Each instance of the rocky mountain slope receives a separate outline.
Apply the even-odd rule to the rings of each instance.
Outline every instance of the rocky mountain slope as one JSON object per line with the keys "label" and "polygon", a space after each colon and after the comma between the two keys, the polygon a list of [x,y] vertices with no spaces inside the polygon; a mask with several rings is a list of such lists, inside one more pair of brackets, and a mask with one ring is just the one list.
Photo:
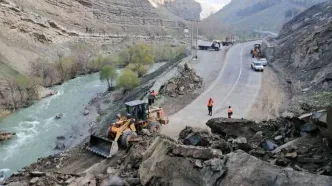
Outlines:
{"label": "rocky mountain slope", "polygon": [[[45,76],[45,69],[54,69],[54,65],[50,68],[50,64],[57,63],[62,56],[73,56],[78,60],[87,64],[89,59],[100,54],[105,55],[109,55],[120,50],[120,48],[127,47],[139,42],[152,43],[159,43],[161,42],[172,43],[175,38],[183,38],[183,29],[185,26],[183,19],[175,19],[169,15],[161,15],[158,9],[152,6],[150,2],[146,0],[0,0],[0,102],[0,111],[5,104],[5,108],[21,107],[19,106],[8,106],[8,99],[17,97],[20,93],[15,89],[10,89],[12,82],[7,81],[14,79],[20,74],[27,76],[35,75],[37,69],[35,64],[38,64],[38,69],[43,68],[43,76]],[[54,76],[47,86],[61,82],[59,76],[60,75],[47,72],[47,76]],[[21,100],[25,100],[27,96],[21,96]]]}
{"label": "rocky mountain slope", "polygon": [[216,25],[220,24],[227,25],[223,30],[244,35],[252,33],[255,30],[262,30],[269,31],[278,32],[284,23],[294,17],[294,16],[315,4],[325,1],[326,0],[310,0],[312,1],[304,0],[256,0],[248,1],[236,0],[232,0],[231,2],[216,13],[208,18],[204,21],[206,25]]}
{"label": "rocky mountain slope", "polygon": [[[24,72],[28,70],[29,66],[23,65],[35,60],[40,56],[47,57],[44,55],[54,55],[54,48],[67,46],[66,44],[82,39],[89,43],[98,44],[104,43],[109,45],[121,41],[125,36],[140,37],[167,36],[177,31],[181,24],[177,22],[163,19],[157,14],[157,10],[151,6],[148,1],[118,0],[106,1],[108,0],[73,0],[63,0],[59,1],[51,0],[39,0],[35,1],[31,0],[0,0],[0,16],[1,20],[0,39],[0,60],[17,70]],[[104,40],[111,40],[111,42],[104,42]]]}
{"label": "rocky mountain slope", "polygon": [[[310,95],[314,96],[312,104],[318,107],[323,106],[332,105],[332,95],[330,94],[332,89],[332,7],[332,2],[327,2],[313,6],[306,11],[300,14],[284,25],[280,33],[279,37],[271,41],[265,47],[267,54],[273,66],[288,78],[288,82],[292,83],[293,87],[295,93],[307,97]],[[268,45],[274,46],[276,47],[268,47]]]}
{"label": "rocky mountain slope", "polygon": [[202,9],[200,3],[199,3],[194,0],[149,0],[151,4],[155,7],[159,7],[161,6],[165,8],[171,13],[184,19],[189,20],[200,20],[200,14],[202,11]]}

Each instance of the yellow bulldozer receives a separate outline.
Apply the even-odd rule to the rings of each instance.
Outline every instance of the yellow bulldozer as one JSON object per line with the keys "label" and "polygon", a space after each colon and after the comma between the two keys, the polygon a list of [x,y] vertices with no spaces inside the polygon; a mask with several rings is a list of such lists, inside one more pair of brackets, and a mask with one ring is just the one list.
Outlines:
{"label": "yellow bulldozer", "polygon": [[262,57],[261,46],[260,44],[255,44],[254,46],[254,50],[253,48],[250,53],[252,55],[252,59],[253,58],[257,57],[255,58],[261,58]]}
{"label": "yellow bulldozer", "polygon": [[111,157],[118,152],[119,147],[118,142],[122,147],[127,148],[131,142],[139,141],[136,132],[146,128],[150,133],[160,133],[162,124],[163,125],[169,124],[169,121],[165,115],[163,109],[158,107],[149,107],[147,103],[143,101],[139,100],[129,102],[125,103],[126,109],[126,116],[118,114],[117,120],[111,123],[108,129],[105,137],[100,137],[95,135],[91,135],[89,144],[87,149],[92,152],[107,158]]}

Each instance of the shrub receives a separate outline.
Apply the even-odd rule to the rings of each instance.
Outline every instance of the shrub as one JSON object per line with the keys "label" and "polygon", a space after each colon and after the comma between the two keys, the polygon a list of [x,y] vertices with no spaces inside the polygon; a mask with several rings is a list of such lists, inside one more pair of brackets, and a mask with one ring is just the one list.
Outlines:
{"label": "shrub", "polygon": [[129,54],[130,58],[129,63],[133,66],[132,70],[137,73],[141,66],[149,65],[154,63],[154,58],[152,49],[150,46],[143,44],[137,44],[129,49]]}
{"label": "shrub", "polygon": [[125,91],[131,90],[136,87],[140,85],[140,79],[136,76],[138,75],[131,70],[129,69],[124,69],[121,74],[118,80],[117,86],[125,89]]}
{"label": "shrub", "polygon": [[116,78],[117,78],[118,74],[114,65],[106,65],[101,69],[100,74],[100,80],[102,81],[106,80],[108,85],[108,91],[111,91],[113,88],[113,83]]}

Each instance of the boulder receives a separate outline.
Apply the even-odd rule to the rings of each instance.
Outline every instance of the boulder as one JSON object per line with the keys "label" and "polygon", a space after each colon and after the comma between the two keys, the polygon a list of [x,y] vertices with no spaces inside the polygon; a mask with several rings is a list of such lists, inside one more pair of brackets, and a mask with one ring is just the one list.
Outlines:
{"label": "boulder", "polygon": [[263,148],[268,151],[272,151],[276,148],[279,147],[271,140],[265,140],[262,144]]}
{"label": "boulder", "polygon": [[46,173],[38,171],[32,171],[31,173],[30,171],[30,176],[33,177],[39,177],[46,176]]}
{"label": "boulder", "polygon": [[283,137],[282,135],[278,135],[280,136],[276,136],[274,139],[277,141],[281,140]]}
{"label": "boulder", "polygon": [[285,185],[290,186],[297,186],[301,185],[312,186],[319,186],[323,185],[329,186],[332,182],[332,177],[316,175],[303,172],[299,172],[275,166],[268,163],[260,160],[242,151],[235,151],[235,152],[228,154],[228,159],[226,165],[228,169],[227,173],[218,185],[223,186],[228,186],[239,185],[243,186],[262,185],[277,185],[281,186]]}
{"label": "boulder", "polygon": [[148,150],[144,153],[143,157],[143,161],[139,169],[139,174],[141,183],[143,186],[148,185],[160,185],[179,186],[177,185],[186,186],[211,186],[215,184],[222,176],[225,173],[226,169],[224,165],[226,160],[222,159],[214,159],[210,161],[205,161],[201,168],[198,168],[197,165],[196,160],[192,161],[188,158],[176,156],[172,156],[168,155],[169,151],[172,151],[173,148],[178,148],[177,144],[166,139],[162,139],[161,137],[157,137]]}
{"label": "boulder", "polygon": [[177,87],[177,85],[172,83],[168,83],[170,84],[167,84],[166,88],[167,92],[173,92]]}
{"label": "boulder", "polygon": [[132,186],[135,185],[139,185],[140,183],[140,179],[138,178],[128,178],[124,180],[126,181],[126,182]]}
{"label": "boulder", "polygon": [[116,176],[110,176],[106,185],[104,186],[122,186],[124,185],[123,181],[120,177]]}
{"label": "boulder", "polygon": [[195,83],[199,83],[200,81],[200,80],[197,76],[193,76],[193,80]]}
{"label": "boulder", "polygon": [[207,160],[216,157],[222,156],[222,152],[220,150],[216,149],[208,148],[193,146],[180,145],[176,145],[172,150],[172,152],[174,155],[186,157],[191,157],[196,159],[200,159]]}
{"label": "boulder", "polygon": [[36,182],[40,179],[37,177],[35,177],[31,179],[30,182],[32,184],[38,183]]}
{"label": "boulder", "polygon": [[108,167],[106,173],[107,171],[107,174],[113,175],[117,175],[118,174],[120,170],[118,169],[116,169],[112,167]]}
{"label": "boulder", "polygon": [[56,115],[55,118],[56,119],[61,119],[63,117],[63,113],[60,113]]}
{"label": "boulder", "polygon": [[57,141],[56,144],[56,145],[54,149],[59,150],[64,150],[65,148],[65,146],[64,142]]}
{"label": "boulder", "polygon": [[253,137],[249,139],[249,142],[254,143],[260,143],[263,138],[263,132],[262,131],[258,131]]}
{"label": "boulder", "polygon": [[87,109],[85,109],[83,113],[84,116],[85,114],[85,116],[89,114],[90,111]]}
{"label": "boulder", "polygon": [[255,129],[257,128],[255,122],[247,120],[241,119],[218,118],[214,118],[209,120],[206,124],[206,125],[210,127],[212,132],[215,133],[220,134],[224,136],[231,136],[240,137],[240,136],[244,137],[248,139],[254,136],[259,130]]}
{"label": "boulder", "polygon": [[0,131],[0,141],[4,141],[10,139],[15,135],[16,135],[16,133],[4,132]]}
{"label": "boulder", "polygon": [[196,86],[193,84],[189,84],[189,88],[192,89]]}
{"label": "boulder", "polygon": [[320,143],[318,138],[313,137],[309,136],[303,136],[299,138],[297,138],[285,144],[280,146],[272,151],[272,153],[278,153],[282,150],[284,149],[295,148],[301,151],[302,151],[303,144],[318,144]]}

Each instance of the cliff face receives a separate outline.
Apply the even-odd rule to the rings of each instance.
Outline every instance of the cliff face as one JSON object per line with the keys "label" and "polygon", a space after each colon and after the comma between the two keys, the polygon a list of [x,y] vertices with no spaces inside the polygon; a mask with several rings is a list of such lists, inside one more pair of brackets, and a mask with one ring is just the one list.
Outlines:
{"label": "cliff face", "polygon": [[200,20],[200,15],[202,11],[202,9],[200,3],[199,3],[194,0],[150,0],[151,3],[156,5],[163,6],[171,13],[180,17],[187,20]]}
{"label": "cliff face", "polygon": [[220,10],[205,20],[205,24],[212,25],[225,25],[228,27],[223,30],[230,30],[234,33],[235,32],[244,35],[249,34],[256,30],[262,30],[267,31],[278,32],[281,28],[284,23],[288,21],[301,12],[313,5],[319,3],[326,1],[324,0],[310,0],[312,1],[304,0],[253,0],[249,1],[237,0],[232,0],[229,4],[225,6]]}
{"label": "cliff face", "polygon": [[[316,5],[303,12],[287,23],[283,27],[278,38],[272,42],[275,46],[272,55],[270,55],[271,61],[273,65],[287,76],[288,76],[293,85],[295,92],[299,94],[306,94],[311,93],[316,94],[320,92],[332,92],[332,2],[328,2]],[[324,103],[332,105],[332,100],[328,101]],[[318,98],[314,101],[319,101]]]}

